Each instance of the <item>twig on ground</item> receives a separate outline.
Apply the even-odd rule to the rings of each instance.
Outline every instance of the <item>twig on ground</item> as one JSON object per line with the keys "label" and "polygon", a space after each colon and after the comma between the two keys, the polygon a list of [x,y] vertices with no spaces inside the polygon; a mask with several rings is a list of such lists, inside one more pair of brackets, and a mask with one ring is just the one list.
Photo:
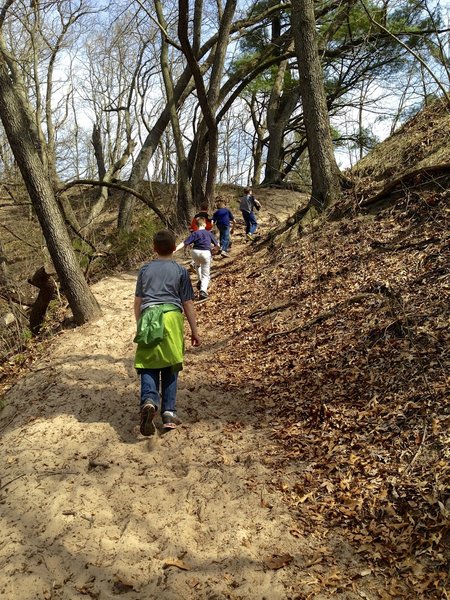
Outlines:
{"label": "twig on ground", "polygon": [[281,305],[275,306],[265,309],[260,309],[253,312],[249,315],[249,318],[258,318],[267,314],[270,314],[296,305],[296,303],[291,301]]}
{"label": "twig on ground", "polygon": [[303,324],[295,327],[289,330],[268,334],[266,339],[271,339],[275,337],[281,336],[307,329],[316,324],[320,323],[333,316],[342,308],[347,305],[356,303],[378,294],[368,293],[361,293],[336,304],[327,311],[325,311],[314,318]]}
{"label": "twig on ground", "polygon": [[[56,470],[58,471],[45,471],[41,473],[38,473],[35,475],[39,476],[62,475],[77,475],[80,473],[73,471],[60,471]],[[32,475],[36,473],[23,473],[19,475],[10,480],[1,486],[0,485],[0,490],[1,490],[7,487],[12,483],[17,480],[28,475]]]}
{"label": "twig on ground", "polygon": [[413,465],[420,453],[423,447],[424,443],[426,439],[427,431],[427,423],[425,423],[423,432],[419,447],[416,452],[408,466],[404,469],[403,474],[407,474],[411,469]]}

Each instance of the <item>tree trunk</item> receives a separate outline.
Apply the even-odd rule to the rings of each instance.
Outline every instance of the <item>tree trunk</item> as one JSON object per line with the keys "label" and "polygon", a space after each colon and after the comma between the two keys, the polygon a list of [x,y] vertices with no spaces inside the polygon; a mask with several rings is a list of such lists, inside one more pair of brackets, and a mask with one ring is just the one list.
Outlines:
{"label": "tree trunk", "polygon": [[[105,164],[103,146],[98,126],[94,125],[92,138],[97,164],[99,176],[99,180],[105,183],[111,183],[114,177],[119,174],[121,170],[125,165],[135,146],[135,142],[129,138],[127,146],[119,159],[107,169]],[[108,186],[102,186],[96,199],[90,209],[89,213],[83,226],[80,230],[85,234],[89,234],[96,220],[100,215],[109,197],[109,190]]]}
{"label": "tree trunk", "polygon": [[249,104],[251,120],[252,120],[253,126],[255,133],[253,137],[252,146],[253,172],[251,179],[251,185],[255,186],[260,185],[262,169],[262,157],[264,145],[264,139],[265,127],[262,116],[260,111],[257,110],[256,96],[256,92],[253,90]]}
{"label": "tree trunk", "polygon": [[299,71],[300,90],[303,104],[305,126],[307,135],[312,182],[311,210],[310,214],[322,211],[337,199],[339,192],[339,172],[334,155],[324,87],[323,75],[318,50],[313,0],[292,0],[292,26]]}
{"label": "tree trunk", "polygon": [[106,173],[106,169],[104,155],[103,146],[101,137],[100,126],[94,123],[92,135],[91,140],[94,151],[97,167],[100,182],[104,177]]}
{"label": "tree trunk", "polygon": [[50,255],[77,324],[82,324],[99,316],[101,312],[98,304],[86,282],[73,250],[69,236],[55,198],[54,192],[48,180],[48,175],[38,153],[40,141],[31,106],[23,88],[17,81],[14,64],[8,62],[0,47],[0,115],[7,137],[21,173],[40,223]]}
{"label": "tree trunk", "polygon": [[[269,136],[268,149],[266,162],[265,177],[263,183],[277,183],[279,179],[280,165],[280,156],[283,134],[283,129],[277,119],[278,108],[284,85],[284,80],[287,67],[287,61],[282,61],[279,66],[275,77],[269,99],[267,110],[267,128]],[[274,25],[272,27],[272,36],[273,38]]]}
{"label": "tree trunk", "polygon": [[168,29],[164,17],[161,4],[159,0],[154,0],[154,4],[158,19],[162,29],[161,36],[161,67],[168,105],[170,110],[170,117],[178,161],[178,197],[176,215],[176,225],[184,227],[188,227],[192,199],[188,171],[188,167],[185,153],[180,125],[176,108],[176,103],[174,95],[174,87],[169,63],[168,48],[166,37],[163,31]]}
{"label": "tree trunk", "polygon": [[[283,144],[285,129],[288,122],[298,102],[300,94],[298,89],[285,90],[283,94],[277,84],[271,95],[267,116],[267,125],[269,136],[265,175],[263,184],[277,184],[281,182],[283,178]],[[281,84],[284,81],[285,70],[280,64],[280,69],[282,76]]]}
{"label": "tree trunk", "polygon": [[189,8],[188,0],[179,0],[178,23],[178,34],[181,46],[194,78],[198,99],[208,131],[208,165],[205,194],[208,201],[212,201],[215,191],[215,183],[217,171],[217,156],[218,130],[216,116],[219,101],[220,85],[223,74],[225,59],[232,23],[232,19],[236,8],[237,0],[227,0],[220,22],[211,74],[207,92],[203,79],[200,66],[194,53],[188,36],[189,28],[188,24]]}
{"label": "tree trunk", "polygon": [[[139,183],[143,180],[150,161],[156,150],[163,134],[170,120],[170,108],[167,104],[163,111],[147,136],[137,157],[133,165],[127,184],[129,188],[136,189]],[[118,217],[118,228],[125,231],[130,230],[134,206],[135,202],[135,198],[129,194],[124,194],[121,199]],[[191,73],[189,68],[186,68],[177,83],[174,89],[174,100],[177,106],[195,87],[192,81],[190,84]]]}

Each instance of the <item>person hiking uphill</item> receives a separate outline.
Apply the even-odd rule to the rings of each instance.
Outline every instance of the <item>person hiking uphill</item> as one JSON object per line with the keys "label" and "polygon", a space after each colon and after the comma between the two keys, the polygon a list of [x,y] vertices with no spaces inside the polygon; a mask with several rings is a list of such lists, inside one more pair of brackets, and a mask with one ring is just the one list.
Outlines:
{"label": "person hiking uphill", "polygon": [[246,226],[245,231],[247,238],[251,241],[255,240],[254,234],[258,228],[258,224],[254,213],[254,209],[258,210],[261,208],[261,204],[257,201],[253,194],[251,188],[244,188],[244,194],[240,200],[240,209],[242,213]]}
{"label": "person hiking uphill", "polygon": [[[205,228],[207,231],[212,230],[213,224],[209,216],[209,212],[208,202],[203,202],[200,207],[200,211],[195,214],[189,226],[189,232],[191,233],[198,230],[198,219],[201,218],[205,219]],[[184,246],[184,255],[186,258],[189,254],[188,246]]]}
{"label": "person hiking uphill", "polygon": [[198,230],[191,233],[184,241],[177,245],[175,251],[192,244],[193,248],[191,252],[192,258],[192,265],[197,273],[198,279],[197,287],[199,288],[199,296],[200,300],[208,298],[207,290],[210,282],[211,250],[212,245],[219,248],[219,243],[211,232],[205,229],[206,223],[204,218],[197,218]]}
{"label": "person hiking uphill", "polygon": [[208,231],[212,229],[213,225],[209,216],[208,209],[208,203],[206,202],[201,204],[199,212],[195,214],[193,218],[189,227],[190,232],[197,231],[198,227],[197,219],[201,218],[205,218],[205,229]]}
{"label": "person hiking uphill", "polygon": [[134,365],[140,377],[141,388],[140,395],[140,433],[145,436],[153,435],[156,431],[154,420],[156,413],[161,409],[163,429],[171,430],[181,423],[176,412],[176,398],[178,373],[182,368],[184,353],[184,311],[191,330],[191,344],[198,347],[201,343],[197,328],[195,309],[193,303],[194,293],[188,272],[172,258],[176,243],[174,233],[164,229],[156,233],[153,240],[157,257],[140,269],[137,280],[134,304],[134,312],[137,324],[137,331],[134,341],[137,345]]}
{"label": "person hiking uphill", "polygon": [[235,224],[235,219],[231,211],[225,206],[225,202],[223,200],[219,200],[217,206],[218,206],[217,210],[213,214],[212,221],[218,228],[220,235],[221,256],[228,257],[227,253],[230,245],[230,234],[231,226]]}

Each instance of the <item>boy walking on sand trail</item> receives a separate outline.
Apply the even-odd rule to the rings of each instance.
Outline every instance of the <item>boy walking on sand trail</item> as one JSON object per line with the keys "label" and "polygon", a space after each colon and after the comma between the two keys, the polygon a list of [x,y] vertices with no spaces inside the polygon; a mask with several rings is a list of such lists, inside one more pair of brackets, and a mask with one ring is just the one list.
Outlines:
{"label": "boy walking on sand trail", "polygon": [[193,346],[199,346],[201,342],[198,334],[194,304],[193,303],[194,293],[188,272],[172,258],[176,243],[174,234],[166,229],[156,233],[154,237],[154,249],[158,257],[140,268],[137,281],[134,304],[134,311],[137,324],[137,331],[134,341],[137,345],[135,360],[135,367],[140,377],[140,433],[147,437],[155,433],[154,417],[160,409],[162,417],[163,429],[171,430],[181,423],[176,412],[177,375],[182,368],[184,353],[184,311],[191,330],[191,342]]}
{"label": "boy walking on sand trail", "polygon": [[210,282],[211,250],[212,245],[219,249],[219,244],[213,234],[205,229],[205,219],[197,218],[198,230],[193,232],[182,242],[176,246],[175,252],[186,246],[193,245],[191,254],[193,259],[191,263],[197,274],[198,278],[199,297],[201,300],[208,298],[207,290]]}

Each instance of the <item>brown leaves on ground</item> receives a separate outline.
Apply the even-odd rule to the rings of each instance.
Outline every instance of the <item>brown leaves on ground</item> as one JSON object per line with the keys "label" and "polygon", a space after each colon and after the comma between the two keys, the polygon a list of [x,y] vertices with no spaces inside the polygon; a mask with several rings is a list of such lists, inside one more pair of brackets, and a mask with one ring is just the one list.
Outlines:
{"label": "brown leaves on ground", "polygon": [[[280,488],[298,519],[298,533],[321,532],[324,540],[339,532],[371,566],[364,574],[335,573],[334,589],[352,589],[354,578],[371,576],[373,598],[447,598],[450,545],[450,406],[445,392],[448,363],[448,230],[443,196],[434,203],[408,198],[389,213],[328,224],[319,230],[300,237],[294,231],[268,249],[248,248],[245,254],[222,269],[222,276],[215,280],[210,302],[201,311],[202,322],[214,322],[220,340],[212,357],[219,385],[242,390],[259,414],[261,426],[271,426],[274,443],[272,456],[266,459],[273,464],[273,486]],[[323,576],[316,575],[310,582],[312,592],[323,590]],[[292,473],[286,481],[286,466]]]}
{"label": "brown leaves on ground", "polygon": [[285,554],[273,554],[269,556],[264,559],[264,563],[267,568],[276,570],[278,569],[287,566],[292,562],[293,558],[294,557],[287,553]]}

